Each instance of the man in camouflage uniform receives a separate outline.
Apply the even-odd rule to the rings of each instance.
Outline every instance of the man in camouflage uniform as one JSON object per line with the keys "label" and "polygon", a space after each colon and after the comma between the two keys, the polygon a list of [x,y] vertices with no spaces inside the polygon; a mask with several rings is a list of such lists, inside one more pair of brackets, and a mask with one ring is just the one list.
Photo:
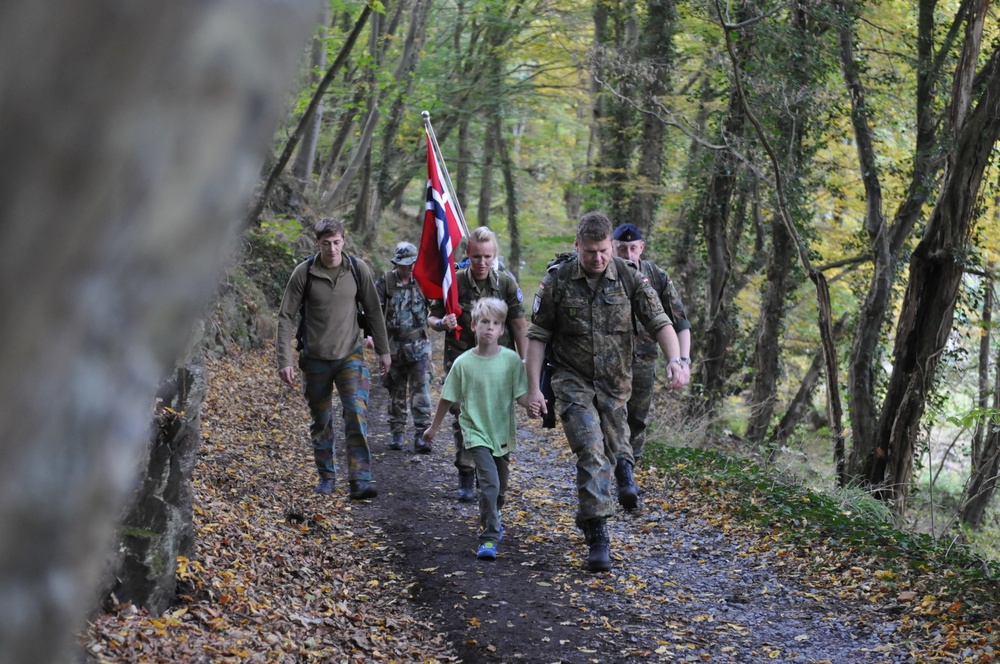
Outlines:
{"label": "man in camouflage uniform", "polygon": [[[635,483],[632,470],[642,453],[655,380],[655,366],[657,355],[657,343],[643,328],[636,335],[632,367],[632,393],[628,403],[629,448],[621,451],[617,459],[616,474],[620,503],[636,505],[640,491]],[[690,370],[691,327],[679,294],[665,271],[650,261],[640,259],[646,244],[639,229],[631,223],[625,223],[616,228],[613,235],[613,246],[616,255],[636,265],[656,292],[665,311],[670,315],[678,338],[680,362],[678,369],[686,372],[689,380]]]}
{"label": "man in camouflage uniform", "polygon": [[668,373],[672,386],[681,387],[685,374],[679,370],[679,344],[671,322],[646,278],[612,253],[612,223],[602,212],[589,212],[579,220],[576,239],[576,255],[553,267],[546,275],[534,299],[527,362],[531,412],[546,412],[545,399],[540,387],[540,377],[547,344],[552,343],[554,372],[551,380],[556,408],[572,451],[576,455],[578,503],[577,524],[584,533],[589,547],[587,566],[592,572],[611,569],[610,543],[605,521],[615,510],[611,492],[611,480],[619,451],[628,445],[626,404],[631,394],[631,370],[636,323],[650,332],[669,359]]}
{"label": "man in camouflage uniform", "polygon": [[[447,373],[455,359],[466,350],[475,346],[474,328],[471,319],[472,307],[480,298],[490,296],[499,298],[508,304],[507,328],[499,343],[513,349],[524,359],[527,347],[526,332],[527,324],[524,318],[523,295],[514,277],[506,271],[499,271],[493,266],[498,252],[496,235],[488,228],[484,226],[471,231],[466,250],[469,266],[457,270],[456,278],[462,315],[457,317],[453,314],[445,315],[444,303],[440,300],[433,300],[428,324],[434,329],[445,332],[444,367]],[[459,486],[457,497],[461,502],[475,501],[475,464],[471,453],[464,448],[463,436],[458,422],[459,404],[452,407],[455,448],[455,465],[459,473]],[[457,326],[461,328],[460,336],[456,340],[454,332]]]}
{"label": "man in camouflage uniform", "polygon": [[388,410],[391,437],[388,447],[393,450],[403,449],[407,415],[407,391],[410,396],[410,409],[415,427],[414,452],[429,454],[432,448],[420,437],[431,421],[430,379],[431,375],[431,344],[426,331],[426,323],[429,312],[428,302],[412,277],[413,265],[417,257],[417,248],[409,242],[399,242],[391,260],[395,267],[380,277],[375,284],[385,319],[390,348],[391,368],[382,381],[388,390],[390,399]]}

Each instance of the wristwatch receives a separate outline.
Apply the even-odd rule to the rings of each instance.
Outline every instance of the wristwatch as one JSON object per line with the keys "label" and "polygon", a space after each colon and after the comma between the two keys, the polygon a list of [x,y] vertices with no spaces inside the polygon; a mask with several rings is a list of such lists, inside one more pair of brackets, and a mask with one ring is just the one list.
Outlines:
{"label": "wristwatch", "polygon": [[436,324],[436,329],[440,331],[443,331],[443,326],[442,321],[443,320],[439,319]]}
{"label": "wristwatch", "polygon": [[669,359],[668,364],[671,363],[675,362],[679,364],[683,364],[683,358],[678,357],[674,357]]}
{"label": "wristwatch", "polygon": [[691,361],[689,357],[682,357],[680,358],[679,358],[681,363],[686,365],[690,365]]}

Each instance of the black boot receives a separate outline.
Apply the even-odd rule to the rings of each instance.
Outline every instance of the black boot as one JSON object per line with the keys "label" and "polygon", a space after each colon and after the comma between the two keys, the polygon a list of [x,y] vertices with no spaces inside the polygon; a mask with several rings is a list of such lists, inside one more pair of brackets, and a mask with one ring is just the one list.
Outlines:
{"label": "black boot", "polygon": [[594,572],[611,570],[612,565],[610,557],[610,540],[605,519],[601,518],[585,521],[581,526],[586,538],[589,549],[587,564],[587,569]]}
{"label": "black boot", "polygon": [[459,487],[457,491],[457,499],[462,502],[471,502],[475,500],[475,475],[474,471],[460,471],[459,476]]}
{"label": "black boot", "polygon": [[352,500],[360,500],[373,498],[377,496],[377,490],[372,482],[367,480],[349,480],[349,498]]}
{"label": "black boot", "polygon": [[633,509],[637,507],[639,495],[639,489],[635,482],[633,475],[633,468],[631,463],[624,459],[619,459],[615,468],[615,475],[618,486],[618,500],[621,506],[626,509]]}

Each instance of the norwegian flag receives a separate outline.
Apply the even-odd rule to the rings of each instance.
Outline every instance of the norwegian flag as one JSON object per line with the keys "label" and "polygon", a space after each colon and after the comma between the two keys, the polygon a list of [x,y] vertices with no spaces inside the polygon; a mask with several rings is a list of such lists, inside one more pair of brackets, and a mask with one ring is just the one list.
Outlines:
{"label": "norwegian flag", "polygon": [[[440,170],[429,134],[427,140],[427,164],[428,174],[425,218],[417,261],[414,266],[413,275],[426,298],[444,300],[446,314],[461,315],[462,311],[459,302],[454,255],[464,235],[455,215],[451,199],[440,178]],[[458,338],[461,330],[457,327],[454,334]]]}

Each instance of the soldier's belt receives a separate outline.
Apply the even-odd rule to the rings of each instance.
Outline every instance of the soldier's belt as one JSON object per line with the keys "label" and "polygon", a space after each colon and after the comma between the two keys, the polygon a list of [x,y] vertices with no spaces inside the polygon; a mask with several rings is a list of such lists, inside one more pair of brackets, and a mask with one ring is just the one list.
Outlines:
{"label": "soldier's belt", "polygon": [[426,338],[426,333],[424,329],[417,329],[407,333],[395,333],[393,336],[394,340],[403,342],[408,341],[413,341]]}

